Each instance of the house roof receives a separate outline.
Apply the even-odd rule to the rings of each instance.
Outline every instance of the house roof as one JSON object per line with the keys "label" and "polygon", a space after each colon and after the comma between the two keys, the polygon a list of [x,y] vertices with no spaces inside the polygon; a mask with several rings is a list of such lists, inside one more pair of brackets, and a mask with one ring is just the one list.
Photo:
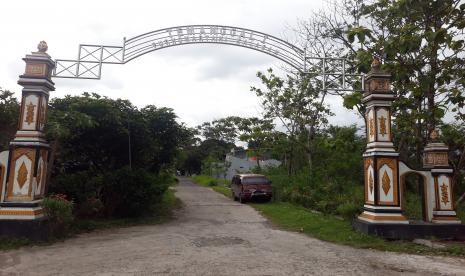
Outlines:
{"label": "house roof", "polygon": [[259,174],[238,174],[239,176],[244,177],[266,177],[265,175]]}

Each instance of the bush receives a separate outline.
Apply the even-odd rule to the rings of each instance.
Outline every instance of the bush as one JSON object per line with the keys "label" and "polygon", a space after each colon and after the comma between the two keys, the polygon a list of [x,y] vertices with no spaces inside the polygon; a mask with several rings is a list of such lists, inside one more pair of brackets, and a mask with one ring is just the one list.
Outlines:
{"label": "bush", "polygon": [[76,215],[87,217],[94,213],[93,215],[100,216],[103,214],[95,214],[95,212],[89,210],[90,206],[88,206],[91,202],[88,200],[95,199],[100,199],[103,186],[103,176],[99,173],[88,170],[72,173],[60,174],[53,178],[50,184],[50,192],[64,194],[73,200]]}
{"label": "bush", "polygon": [[91,171],[83,171],[72,174],[67,174],[59,175],[54,181],[50,188],[52,192],[65,194],[75,202],[75,208],[74,212],[77,217],[90,218],[113,217],[125,218],[130,217],[138,217],[146,215],[152,210],[152,205],[159,202],[169,183],[174,182],[174,178],[170,175],[161,173],[159,176],[149,173],[143,169],[137,169],[121,168],[123,169],[109,171],[105,173],[99,173]]}
{"label": "bush", "polygon": [[313,174],[311,177],[308,172],[302,172],[289,176],[283,168],[270,168],[264,172],[272,181],[274,196],[275,201],[291,202],[307,208],[330,214],[337,214],[342,216],[347,219],[352,219],[360,210],[364,202],[364,188],[361,181],[359,182],[357,178],[353,179],[349,176],[344,180],[332,176],[323,171]]}
{"label": "bush", "polygon": [[52,237],[58,237],[56,238],[65,237],[69,232],[70,228],[73,221],[73,216],[72,212],[73,208],[73,204],[72,201],[67,200],[65,195],[58,194],[50,196],[44,198],[41,204],[44,209],[45,213],[49,220],[50,233]]}
{"label": "bush", "polygon": [[91,197],[81,203],[75,212],[78,217],[93,218],[103,217],[104,206],[101,200],[95,197]]}
{"label": "bush", "polygon": [[152,211],[152,206],[156,203],[160,201],[164,193],[167,189],[172,178],[168,175],[161,175],[157,177],[142,169],[135,169],[123,168],[104,175],[103,179],[102,200],[104,207],[106,216],[111,217],[138,217],[146,215]]}
{"label": "bush", "polygon": [[349,220],[353,219],[354,217],[358,215],[361,211],[360,205],[355,203],[345,203],[343,204],[338,206],[336,210],[336,213],[340,215],[346,219]]}
{"label": "bush", "polygon": [[195,175],[197,176],[193,176],[192,178],[194,181],[195,182],[205,186],[210,186],[210,187],[219,185],[218,184],[218,180],[210,176],[206,175]]}
{"label": "bush", "polygon": [[209,180],[207,185],[210,186],[217,186],[218,185],[218,181],[216,179],[213,179]]}

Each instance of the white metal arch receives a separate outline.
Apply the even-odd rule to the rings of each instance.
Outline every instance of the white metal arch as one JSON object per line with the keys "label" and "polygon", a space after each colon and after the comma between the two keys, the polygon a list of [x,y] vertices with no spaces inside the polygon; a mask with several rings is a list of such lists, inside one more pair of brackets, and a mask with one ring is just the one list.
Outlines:
{"label": "white metal arch", "polygon": [[342,58],[320,57],[307,57],[304,50],[284,40],[265,33],[244,28],[219,25],[186,25],[161,29],[145,33],[128,39],[124,38],[121,46],[107,45],[79,44],[78,59],[59,59],[55,60],[56,65],[52,75],[54,78],[101,79],[102,64],[124,64],[136,58],[151,52],[170,47],[193,44],[218,44],[231,45],[250,49],[264,53],[280,60],[302,73],[310,73],[322,83],[323,89],[330,90],[354,90],[353,84],[360,81],[363,87],[363,76],[347,72],[347,60]]}
{"label": "white metal arch", "polygon": [[125,38],[121,46],[98,45],[84,44],[79,45],[78,59],[74,60],[56,59],[56,68],[53,73],[53,77],[66,78],[100,79],[101,75],[101,64],[124,64],[136,58],[151,52],[170,47],[192,44],[221,44],[237,46],[250,49],[264,53],[274,57],[286,63],[299,71],[304,71],[304,51],[298,47],[274,36],[260,32],[244,28],[218,25],[188,25],[166,28],[146,33],[127,39]]}

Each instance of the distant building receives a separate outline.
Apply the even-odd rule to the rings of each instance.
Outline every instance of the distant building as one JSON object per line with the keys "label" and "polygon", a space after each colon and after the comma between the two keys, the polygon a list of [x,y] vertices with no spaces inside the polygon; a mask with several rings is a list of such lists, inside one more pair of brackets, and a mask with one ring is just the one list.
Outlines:
{"label": "distant building", "polygon": [[[229,165],[225,171],[223,176],[218,176],[229,180],[232,179],[233,175],[240,173],[246,173],[251,172],[252,169],[257,166],[257,161],[256,157],[247,157],[247,150],[243,150],[235,151],[234,149],[230,151],[232,152],[227,154],[225,160],[225,164]],[[282,162],[271,158],[264,157],[263,160],[259,160],[260,167],[264,168],[269,167],[276,167],[280,166]]]}

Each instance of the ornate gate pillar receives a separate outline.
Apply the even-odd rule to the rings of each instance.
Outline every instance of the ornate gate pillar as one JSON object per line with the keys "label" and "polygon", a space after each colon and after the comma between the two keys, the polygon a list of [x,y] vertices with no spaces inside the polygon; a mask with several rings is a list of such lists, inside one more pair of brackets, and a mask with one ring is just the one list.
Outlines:
{"label": "ornate gate pillar", "polygon": [[381,70],[379,61],[375,59],[372,64],[371,70],[367,75],[365,81],[365,91],[363,95],[362,101],[366,106],[367,110],[365,115],[367,136],[367,148],[364,154],[365,196],[364,212],[358,216],[359,219],[369,223],[385,223],[408,224],[408,220],[402,215],[401,204],[401,191],[399,183],[399,169],[398,154],[394,148],[392,141],[391,122],[391,105],[395,98],[395,94],[391,90],[391,86],[390,81],[391,75]]}
{"label": "ornate gate pillar", "polygon": [[432,222],[439,223],[460,224],[461,222],[456,215],[453,193],[453,183],[452,179],[453,169],[449,163],[448,155],[449,149],[447,145],[438,140],[439,134],[437,130],[435,130],[430,134],[431,141],[425,146],[424,153],[423,166],[425,169],[429,169],[434,180],[434,195],[435,201],[433,204],[433,215]]}
{"label": "ornate gate pillar", "polygon": [[[43,132],[47,113],[49,92],[54,90],[54,84],[51,80],[51,74],[55,64],[47,53],[47,44],[42,41],[38,46],[38,52],[34,52],[23,59],[26,63],[25,73],[20,76],[18,83],[23,87],[20,113],[18,123],[18,129],[14,139],[10,143],[5,179],[5,184],[1,191],[0,206],[0,234],[9,234],[6,228],[25,228],[33,221],[39,221],[43,216],[43,211],[40,203],[45,191],[49,146],[45,140]],[[15,229],[15,234],[26,236],[24,229]]]}
{"label": "ornate gate pillar", "polygon": [[[437,141],[437,132],[432,133],[432,141],[425,147],[423,170],[417,171],[411,169],[398,159],[399,153],[393,148],[391,126],[391,105],[395,98],[395,94],[391,90],[390,79],[391,75],[381,70],[379,60],[373,60],[371,71],[366,75],[365,90],[362,100],[367,109],[365,114],[367,138],[367,148],[364,154],[364,168],[365,202],[363,212],[353,222],[354,228],[362,232],[390,239],[409,239],[430,237],[465,240],[465,226],[457,219],[452,195],[453,185],[451,176],[453,171],[448,162],[448,147],[443,143]],[[402,190],[401,177],[410,172],[417,172],[425,178],[424,188],[427,193],[424,197],[427,216],[433,223],[424,222],[418,223],[409,221],[402,213]]]}

